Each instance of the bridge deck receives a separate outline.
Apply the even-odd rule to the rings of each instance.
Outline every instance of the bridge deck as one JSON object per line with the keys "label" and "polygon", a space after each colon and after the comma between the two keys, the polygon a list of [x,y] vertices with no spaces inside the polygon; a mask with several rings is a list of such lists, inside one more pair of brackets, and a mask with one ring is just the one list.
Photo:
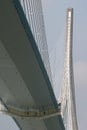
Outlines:
{"label": "bridge deck", "polygon": [[[47,109],[48,107],[56,110],[58,109],[57,104],[54,93],[53,92],[52,87],[45,69],[35,42],[26,19],[24,15],[21,7],[18,1],[19,0],[7,0],[9,1],[4,0],[0,0],[0,97],[6,105],[7,109],[9,105],[15,107],[26,109],[29,107],[36,107]],[[62,120],[60,114],[59,116],[51,117],[47,119],[37,120],[33,118],[31,119],[21,119],[18,117],[13,119],[19,124],[19,125],[22,130],[27,130],[31,129],[36,130],[40,129],[41,130],[62,130],[64,129]]]}

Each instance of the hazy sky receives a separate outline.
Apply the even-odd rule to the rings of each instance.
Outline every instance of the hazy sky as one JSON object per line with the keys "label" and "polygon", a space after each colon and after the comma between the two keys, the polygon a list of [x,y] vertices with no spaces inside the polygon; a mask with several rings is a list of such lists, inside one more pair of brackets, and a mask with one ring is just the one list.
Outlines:
{"label": "hazy sky", "polygon": [[87,1],[85,0],[60,0],[62,1],[56,0],[41,0],[43,1],[43,5],[45,22],[46,31],[48,44],[49,50],[50,59],[53,77],[54,83],[54,90],[56,94],[57,99],[60,93],[60,89],[63,76],[63,71],[64,53],[65,42],[66,16],[66,10],[68,7],[72,7],[74,10],[74,26],[73,46],[74,64],[74,76],[76,93],[76,97],[77,113],[79,130],[86,130],[87,128],[87,14],[86,16],[87,8]]}
{"label": "hazy sky", "polygon": [[[49,51],[50,61],[52,70],[52,74],[54,82],[54,90],[57,98],[59,97],[62,79],[63,77],[62,72],[63,74],[63,64],[64,56],[65,38],[66,13],[66,9],[69,7],[73,7],[74,9],[74,35],[73,42],[74,66],[74,76],[76,93],[76,97],[77,113],[79,130],[86,130],[87,128],[87,85],[87,24],[86,26],[87,20],[87,13],[86,15],[87,9],[87,1],[85,0],[42,0],[43,6],[44,17],[46,30],[47,40]],[[18,130],[17,126],[15,124],[10,117],[2,115],[0,115],[0,129],[3,130]]]}

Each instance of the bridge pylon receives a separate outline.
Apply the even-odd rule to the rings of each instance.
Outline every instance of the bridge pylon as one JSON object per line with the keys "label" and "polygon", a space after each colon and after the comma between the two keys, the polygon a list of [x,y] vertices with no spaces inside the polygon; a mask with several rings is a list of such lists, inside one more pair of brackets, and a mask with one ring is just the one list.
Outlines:
{"label": "bridge pylon", "polygon": [[78,130],[77,122],[76,111],[75,95],[74,81],[73,66],[73,56],[72,52],[73,44],[73,8],[68,8],[67,11],[66,26],[66,37],[65,52],[64,65],[64,69],[63,80],[62,84],[61,99],[61,113],[64,121],[65,127],[66,130]]}

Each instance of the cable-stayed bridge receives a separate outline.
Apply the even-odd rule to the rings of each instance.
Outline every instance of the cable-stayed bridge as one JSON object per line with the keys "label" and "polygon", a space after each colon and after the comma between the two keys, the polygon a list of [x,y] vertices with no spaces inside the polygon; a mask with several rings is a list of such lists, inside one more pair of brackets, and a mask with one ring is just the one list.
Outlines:
{"label": "cable-stayed bridge", "polygon": [[64,78],[61,97],[61,101],[57,103],[53,89],[50,67],[45,34],[43,19],[41,4],[41,1],[39,0],[37,2],[34,0],[11,0],[7,1],[5,0],[1,0],[0,3],[0,101],[1,99],[0,111],[11,116],[17,124],[21,130],[59,130],[78,130],[77,125],[75,105],[75,97],[73,75],[72,52],[72,43],[73,13],[72,9],[69,9],[67,13],[67,23],[66,50],[65,57],[64,74]]}

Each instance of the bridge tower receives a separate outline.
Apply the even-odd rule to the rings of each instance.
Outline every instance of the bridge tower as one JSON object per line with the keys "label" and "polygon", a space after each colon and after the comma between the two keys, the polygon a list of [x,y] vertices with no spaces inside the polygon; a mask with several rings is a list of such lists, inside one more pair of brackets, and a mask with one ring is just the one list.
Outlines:
{"label": "bridge tower", "polygon": [[73,8],[68,8],[67,11],[66,27],[66,37],[65,52],[64,65],[64,69],[63,80],[62,84],[61,99],[61,113],[64,121],[65,127],[66,130],[78,130],[77,121],[76,112],[75,97],[74,79],[73,70],[73,57],[72,53],[73,43]]}

